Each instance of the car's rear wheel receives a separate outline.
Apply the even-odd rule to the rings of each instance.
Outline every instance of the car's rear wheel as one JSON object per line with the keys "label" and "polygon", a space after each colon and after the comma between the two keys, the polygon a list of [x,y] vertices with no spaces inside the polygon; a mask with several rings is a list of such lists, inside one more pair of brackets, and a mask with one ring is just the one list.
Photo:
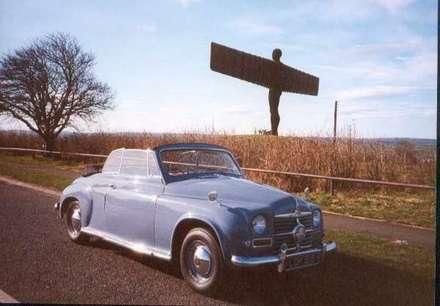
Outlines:
{"label": "car's rear wheel", "polygon": [[180,264],[181,272],[184,278],[195,290],[205,294],[214,294],[221,284],[224,266],[219,245],[211,233],[205,229],[201,228],[195,228],[190,231],[185,238],[182,244],[180,255]]}
{"label": "car's rear wheel", "polygon": [[78,201],[73,201],[69,203],[65,213],[65,219],[64,217],[67,232],[71,240],[79,243],[83,243],[87,241],[87,238],[85,234],[81,232],[81,216],[80,205]]}

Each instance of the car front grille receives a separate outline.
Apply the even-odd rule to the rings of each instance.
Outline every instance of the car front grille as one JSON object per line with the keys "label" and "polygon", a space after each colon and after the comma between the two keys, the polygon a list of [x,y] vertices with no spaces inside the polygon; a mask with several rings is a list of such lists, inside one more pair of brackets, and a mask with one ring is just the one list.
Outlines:
{"label": "car front grille", "polygon": [[[291,217],[279,217],[275,216],[274,221],[274,234],[278,234],[282,233],[291,232],[293,229],[297,224],[297,218]],[[312,215],[309,215],[301,217],[300,216],[299,221],[307,228],[305,229],[313,228],[313,219]]]}
{"label": "car front grille", "polygon": [[[279,217],[275,216],[273,220],[274,231],[273,240],[273,250],[274,254],[279,254],[282,243],[286,243],[289,251],[295,251],[298,245],[301,250],[313,247],[317,240],[319,241],[319,231],[315,230],[313,226],[313,219],[312,215],[308,215],[297,218],[293,217]],[[306,229],[306,236],[304,240],[299,243],[298,244],[292,232],[296,225],[298,224],[297,219],[299,219],[300,223],[304,225]]]}

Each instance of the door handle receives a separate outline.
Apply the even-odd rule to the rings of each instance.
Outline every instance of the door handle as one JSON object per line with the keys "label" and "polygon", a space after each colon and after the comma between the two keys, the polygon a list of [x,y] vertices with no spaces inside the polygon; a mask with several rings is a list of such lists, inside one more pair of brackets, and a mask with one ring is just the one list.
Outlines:
{"label": "door handle", "polygon": [[113,189],[116,189],[116,185],[112,184],[110,184],[107,186]]}

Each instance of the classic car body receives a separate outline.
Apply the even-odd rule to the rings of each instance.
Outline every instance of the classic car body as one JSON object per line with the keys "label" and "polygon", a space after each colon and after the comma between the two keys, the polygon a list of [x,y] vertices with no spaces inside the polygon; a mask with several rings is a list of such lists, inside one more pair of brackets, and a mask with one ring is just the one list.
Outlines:
{"label": "classic car body", "polygon": [[[186,278],[197,290],[208,291],[217,285],[221,270],[231,266],[254,266],[270,264],[277,265],[280,272],[319,264],[325,254],[336,249],[335,242],[323,242],[323,221],[319,207],[300,198],[272,187],[255,183],[245,179],[233,155],[222,146],[203,144],[174,144],[159,146],[152,150],[116,149],[109,155],[101,173],[78,178],[63,191],[59,202],[55,204],[59,217],[65,219],[70,239],[77,241],[93,235],[137,252],[167,260],[180,259],[180,264],[187,268]],[[188,250],[182,250],[189,238]]]}

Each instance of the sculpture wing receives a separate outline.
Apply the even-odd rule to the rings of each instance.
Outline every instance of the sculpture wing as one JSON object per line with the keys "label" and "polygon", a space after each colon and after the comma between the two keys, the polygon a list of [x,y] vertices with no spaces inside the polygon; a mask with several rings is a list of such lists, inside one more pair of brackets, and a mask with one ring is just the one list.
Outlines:
{"label": "sculpture wing", "polygon": [[312,95],[317,95],[319,87],[319,79],[314,76],[280,63],[231,48],[212,42],[211,45],[211,51],[210,66],[211,70],[269,88],[279,86],[284,91]]}

